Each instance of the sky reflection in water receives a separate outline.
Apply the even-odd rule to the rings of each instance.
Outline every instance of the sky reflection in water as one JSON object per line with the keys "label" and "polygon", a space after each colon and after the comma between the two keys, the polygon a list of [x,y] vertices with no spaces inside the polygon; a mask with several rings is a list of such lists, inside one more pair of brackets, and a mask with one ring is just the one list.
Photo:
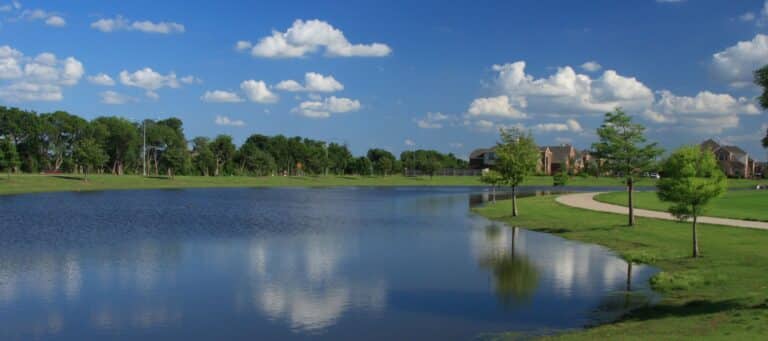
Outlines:
{"label": "sky reflection in water", "polygon": [[627,307],[652,299],[646,280],[655,270],[636,264],[632,270],[633,291],[642,293],[631,300],[620,295],[626,287],[627,264],[603,248],[566,241],[554,236],[496,225],[469,212],[470,203],[483,199],[469,196],[478,188],[346,188],[338,189],[222,189],[43,194],[0,197],[4,217],[0,224],[0,339],[47,337],[67,339],[100,338],[213,339],[300,339],[309,337],[330,339],[456,338],[470,338],[484,332],[535,331],[580,327],[599,318],[613,317]]}

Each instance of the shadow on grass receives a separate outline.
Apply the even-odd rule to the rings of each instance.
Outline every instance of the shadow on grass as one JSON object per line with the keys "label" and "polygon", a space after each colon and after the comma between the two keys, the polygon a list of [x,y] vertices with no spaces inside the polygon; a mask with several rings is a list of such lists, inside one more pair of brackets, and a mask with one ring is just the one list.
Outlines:
{"label": "shadow on grass", "polygon": [[52,175],[52,177],[60,179],[68,180],[72,180],[83,181],[83,177],[67,175]]}
{"label": "shadow on grass", "polygon": [[172,179],[166,176],[146,176],[145,178],[149,179],[164,180],[170,180]]}
{"label": "shadow on grass", "polygon": [[682,305],[676,305],[664,304],[651,306],[638,309],[628,314],[621,320],[632,321],[644,321],[672,317],[685,317],[699,315],[703,315],[738,309],[762,309],[761,306],[754,306],[746,305],[735,300],[714,301],[706,300],[695,300]]}

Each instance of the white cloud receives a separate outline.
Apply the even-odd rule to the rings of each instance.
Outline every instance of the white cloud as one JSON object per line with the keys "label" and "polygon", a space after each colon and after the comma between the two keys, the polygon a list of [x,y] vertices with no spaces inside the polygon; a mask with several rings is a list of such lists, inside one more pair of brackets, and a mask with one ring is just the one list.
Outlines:
{"label": "white cloud", "polygon": [[183,33],[185,32],[185,27],[181,24],[173,22],[154,22],[143,20],[145,21],[131,21],[119,15],[114,18],[99,19],[89,25],[93,28],[102,32],[108,33],[118,31],[138,31],[146,33],[164,34]]}
{"label": "white cloud", "polygon": [[464,144],[463,143],[455,142],[451,142],[453,143],[449,143],[449,145],[451,148],[458,149],[463,148]]}
{"label": "white cloud", "polygon": [[181,83],[188,84],[202,84],[202,80],[199,78],[191,75],[187,75],[187,76],[182,77],[179,79]]}
{"label": "white cloud", "polygon": [[216,103],[233,103],[242,102],[243,100],[237,93],[220,90],[215,90],[213,91],[206,91],[204,95],[200,97],[203,102]]}
{"label": "white cloud", "polygon": [[48,17],[45,21],[46,25],[52,26],[55,27],[61,27],[66,26],[66,22],[65,19],[60,16],[55,15]]}
{"label": "white cloud", "polygon": [[447,115],[443,114],[439,112],[428,112],[425,118],[417,119],[416,123],[419,128],[426,129],[438,129],[443,128],[445,122],[451,118]]}
{"label": "white cloud", "polygon": [[532,127],[533,130],[541,132],[569,132],[567,131],[578,133],[583,131],[581,124],[577,121],[573,119],[569,119],[564,123],[545,123],[537,124]]}
{"label": "white cloud", "polygon": [[677,128],[685,130],[692,130],[703,132],[719,133],[726,129],[737,127],[739,123],[739,115],[755,115],[761,113],[756,105],[749,99],[742,97],[736,98],[727,94],[717,94],[707,91],[699,92],[695,97],[683,96],[678,96],[666,90],[661,90],[659,94],[659,98],[651,109],[647,110],[643,113],[644,117],[655,123],[672,124],[677,124]]}
{"label": "white cloud", "polygon": [[347,98],[339,98],[332,96],[327,98],[322,101],[305,101],[300,103],[298,107],[293,109],[293,111],[310,118],[327,118],[336,113],[342,113],[358,111],[361,107],[360,101]]}
{"label": "white cloud", "polygon": [[240,87],[250,101],[260,103],[273,103],[278,101],[278,96],[271,92],[266,85],[265,81],[246,80],[241,83]]}
{"label": "white cloud", "polygon": [[512,105],[508,96],[502,94],[502,96],[483,98],[478,98],[472,101],[468,110],[468,113],[473,116],[494,116],[506,118],[518,119],[525,118],[526,114],[515,109]]}
{"label": "white cloud", "polygon": [[101,102],[105,104],[111,104],[115,105],[124,104],[131,101],[135,100],[131,97],[110,90],[106,91],[100,93],[101,98]]}
{"label": "white cloud", "polygon": [[752,84],[753,76],[754,71],[768,63],[768,36],[763,34],[758,34],[750,41],[741,41],[734,45],[714,54],[712,58],[712,68],[714,73],[720,78],[726,81],[733,87],[744,87]]}
{"label": "white cloud", "polygon": [[404,145],[411,147],[416,145],[416,144],[413,140],[409,139],[405,139],[404,141]]}
{"label": "white cloud", "polygon": [[738,17],[740,21],[748,22],[753,21],[756,19],[756,15],[752,12],[746,12]]}
{"label": "white cloud", "polygon": [[331,75],[325,76],[321,74],[313,72],[309,72],[305,74],[304,86],[293,80],[285,80],[278,83],[275,87],[279,90],[294,92],[302,91],[311,92],[334,92],[343,90],[344,86]]}
{"label": "white cloud", "polygon": [[155,91],[162,88],[178,88],[181,86],[176,74],[172,72],[166,75],[157,72],[147,67],[131,73],[125,70],[121,71],[119,75],[120,82],[124,85],[140,88],[146,90],[146,96],[152,99],[159,99],[159,94]]}
{"label": "white cloud", "polygon": [[58,59],[54,54],[46,52],[40,54],[33,58],[25,56],[19,51],[7,45],[2,45],[0,49],[0,99],[12,102],[35,101],[57,101],[63,98],[62,87],[76,85],[84,74],[84,68],[82,63],[73,57]]}
{"label": "white cloud", "polygon": [[602,69],[602,65],[601,65],[595,61],[590,61],[583,63],[581,66],[582,69],[589,72],[594,72],[598,71]]}
{"label": "white cloud", "polygon": [[217,115],[214,121],[216,125],[225,126],[229,126],[240,127],[245,126],[245,122],[241,120],[233,120],[226,116]]}
{"label": "white cloud", "polygon": [[525,73],[526,64],[523,60],[514,63],[499,65],[494,65],[493,69],[498,72],[495,84],[498,91],[507,96],[511,102],[516,103],[527,112],[540,113],[568,114],[600,113],[609,111],[616,107],[623,107],[629,110],[646,107],[653,101],[653,94],[651,90],[635,78],[622,76],[613,70],[606,70],[599,78],[593,79],[586,75],[578,74],[569,66],[558,68],[557,72],[547,78],[536,79],[532,76]]}
{"label": "white cloud", "polygon": [[353,44],[348,41],[343,32],[324,21],[318,20],[296,20],[291,27],[284,32],[273,31],[271,35],[260,39],[258,43],[254,44],[248,41],[238,41],[235,48],[240,51],[251,50],[251,54],[256,57],[275,58],[291,58],[302,57],[310,53],[315,52],[322,47],[326,55],[336,57],[377,57],[388,56],[391,52],[391,48],[385,44],[380,43],[364,44]]}
{"label": "white cloud", "polygon": [[104,73],[99,73],[99,74],[87,77],[88,81],[93,84],[104,86],[111,86],[115,85],[115,81],[108,75]]}

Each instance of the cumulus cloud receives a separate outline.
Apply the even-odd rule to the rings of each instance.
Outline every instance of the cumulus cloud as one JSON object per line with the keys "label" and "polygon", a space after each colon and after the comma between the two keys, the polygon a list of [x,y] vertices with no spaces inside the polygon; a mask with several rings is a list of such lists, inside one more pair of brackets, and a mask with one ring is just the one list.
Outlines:
{"label": "cumulus cloud", "polygon": [[738,127],[740,115],[755,115],[761,113],[756,105],[750,100],[744,97],[736,98],[727,94],[718,94],[707,91],[699,92],[695,97],[683,96],[678,96],[666,90],[661,90],[659,94],[659,98],[651,109],[646,110],[643,114],[649,120],[656,123],[677,124],[678,128],[703,132],[719,133],[725,129]]}
{"label": "cumulus cloud", "polygon": [[54,54],[45,52],[33,57],[26,56],[21,52],[7,45],[2,45],[0,49],[0,99],[12,102],[37,101],[60,101],[63,97],[63,87],[76,85],[84,74],[84,68],[82,63],[73,57],[62,59],[57,58]]}
{"label": "cumulus cloud", "polygon": [[243,100],[239,95],[233,92],[226,91],[220,90],[216,90],[212,91],[206,91],[203,96],[200,97],[203,102],[216,103],[233,103],[242,102]]}
{"label": "cumulus cloud", "polygon": [[96,85],[107,86],[111,86],[115,85],[115,81],[108,75],[104,73],[100,73],[95,75],[89,76],[87,78],[89,82]]}
{"label": "cumulus cloud", "polygon": [[148,67],[130,73],[126,70],[121,71],[119,75],[120,82],[124,85],[128,86],[137,87],[145,90],[146,96],[153,99],[160,98],[156,91],[157,90],[163,88],[178,88],[182,85],[174,72],[164,75],[159,73]]}
{"label": "cumulus cloud", "polygon": [[293,112],[299,113],[303,116],[311,118],[327,118],[336,113],[342,113],[358,111],[361,107],[360,101],[347,98],[339,98],[332,96],[320,101],[305,101],[300,103],[298,107],[293,109]]}
{"label": "cumulus cloud", "polygon": [[630,110],[648,106],[653,100],[653,94],[651,90],[635,78],[622,76],[613,70],[606,70],[599,78],[593,79],[586,75],[578,74],[569,66],[558,68],[556,73],[546,78],[537,79],[525,73],[526,62],[522,61],[501,65],[494,65],[493,69],[498,72],[495,84],[498,90],[512,101],[519,104],[529,112],[569,114],[598,113],[609,111],[616,107],[623,107]]}
{"label": "cumulus cloud", "polygon": [[533,130],[541,132],[565,132],[569,131],[578,133],[584,131],[580,123],[574,119],[569,119],[564,123],[543,123],[537,124],[532,127]]}
{"label": "cumulus cloud", "polygon": [[[483,98],[476,98],[470,105],[468,112],[470,116],[496,116],[506,118],[518,119],[525,118],[526,114],[513,107],[508,96],[502,94],[502,96]],[[521,102],[520,106],[525,106],[525,104]]]}
{"label": "cumulus cloud", "polygon": [[324,21],[316,20],[296,20],[285,32],[273,31],[271,35],[262,38],[255,44],[248,41],[237,41],[235,48],[239,51],[249,51],[254,57],[275,58],[293,58],[302,57],[308,54],[316,52],[322,48],[327,56],[338,57],[377,57],[388,56],[391,52],[391,48],[385,44],[380,43],[362,44],[352,44],[345,36],[343,32]]}
{"label": "cumulus cloud", "polygon": [[451,118],[447,115],[443,114],[439,112],[428,112],[426,117],[416,120],[416,123],[419,128],[426,129],[438,129],[443,128],[445,122]]}
{"label": "cumulus cloud", "polygon": [[[30,9],[21,11],[19,15],[20,19],[31,21],[43,21],[46,25],[54,27],[62,27],[66,26],[66,20],[61,15],[40,9]],[[21,4],[17,2],[13,2],[12,4],[8,4],[0,7],[0,12],[9,12],[19,10],[21,9]]]}
{"label": "cumulus cloud", "polygon": [[179,79],[181,83],[188,84],[202,84],[202,80],[199,78],[191,75],[187,75],[187,76],[182,77]]}
{"label": "cumulus cloud", "polygon": [[216,125],[225,126],[229,126],[240,127],[245,126],[245,122],[241,120],[233,120],[226,116],[217,115],[214,121]]}
{"label": "cumulus cloud", "polygon": [[416,145],[416,143],[411,139],[405,139],[404,141],[404,145],[411,147]]}
{"label": "cumulus cloud", "polygon": [[138,21],[132,21],[118,15],[114,18],[102,18],[90,24],[92,28],[102,32],[109,33],[117,31],[137,31],[146,33],[161,34],[184,33],[185,29],[184,25],[173,22],[166,22]]}
{"label": "cumulus cloud", "polygon": [[102,103],[115,105],[124,104],[136,100],[133,98],[110,90],[106,91],[100,93],[101,101]]}
{"label": "cumulus cloud", "polygon": [[60,16],[54,15],[49,17],[45,20],[45,24],[50,26],[57,27],[61,27],[66,26],[66,22],[64,18]]}
{"label": "cumulus cloud", "polygon": [[305,74],[304,86],[298,82],[293,80],[285,80],[278,83],[275,87],[276,89],[285,91],[294,92],[304,91],[307,92],[334,92],[343,90],[344,86],[331,75],[325,76],[321,74],[313,72],[309,72]]}
{"label": "cumulus cloud", "polygon": [[583,63],[581,66],[582,69],[589,72],[596,72],[602,69],[602,65],[595,61],[590,61]]}
{"label": "cumulus cloud", "polygon": [[273,103],[278,101],[278,96],[271,92],[264,81],[248,80],[242,82],[240,86],[241,90],[245,93],[245,95],[250,101],[260,103]]}
{"label": "cumulus cloud", "polygon": [[751,41],[741,41],[734,45],[714,54],[712,58],[712,69],[716,76],[726,81],[733,87],[744,87],[752,84],[753,75],[753,71],[765,65],[768,60],[768,35],[761,34],[757,34]]}

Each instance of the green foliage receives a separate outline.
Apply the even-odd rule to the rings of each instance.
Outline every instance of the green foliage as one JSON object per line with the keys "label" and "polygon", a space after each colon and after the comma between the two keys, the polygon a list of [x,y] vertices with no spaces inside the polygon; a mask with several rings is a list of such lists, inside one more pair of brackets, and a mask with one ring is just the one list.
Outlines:
{"label": "green foliage", "polygon": [[501,142],[497,145],[496,152],[497,158],[495,168],[501,176],[503,183],[509,186],[514,187],[518,186],[523,183],[526,177],[535,173],[538,162],[540,153],[530,132],[526,133],[519,129],[515,128],[509,130],[501,130]]}
{"label": "green foliage", "polygon": [[0,141],[0,153],[3,157],[0,157],[0,166],[5,169],[6,169],[9,176],[13,170],[20,165],[19,155],[16,149],[16,145],[9,139],[7,138]]}
{"label": "green foliage", "polygon": [[228,135],[218,135],[210,144],[210,149],[213,154],[215,162],[214,175],[216,176],[228,174],[232,174],[232,166],[234,159],[236,147],[232,141],[232,137]]}
{"label": "green foliage", "polygon": [[569,173],[565,170],[561,170],[560,172],[556,173],[553,177],[553,186],[564,186],[568,183],[569,177]]}
{"label": "green foliage", "polygon": [[373,165],[371,161],[367,157],[363,156],[355,159],[352,166],[353,173],[358,175],[365,176],[369,176],[373,174]]}
{"label": "green foliage", "polygon": [[668,211],[681,219],[686,219],[690,217],[701,215],[702,209],[713,199],[724,193],[727,188],[727,179],[720,169],[712,153],[707,152],[696,146],[687,146],[679,148],[662,165],[664,177],[657,183],[659,199],[673,204]]}
{"label": "green foliage", "polygon": [[103,165],[109,158],[102,148],[94,138],[88,137],[78,140],[74,148],[74,158],[77,163],[83,166],[85,174],[85,180],[87,180],[87,175],[92,169],[102,167]]}
{"label": "green foliage", "polygon": [[499,186],[499,185],[503,184],[503,179],[500,173],[494,170],[487,170],[489,171],[483,173],[480,178],[480,181],[491,186]]}
{"label": "green foliage", "polygon": [[[763,109],[768,109],[768,65],[766,65],[761,68],[755,71],[754,72],[754,83],[762,88],[762,92],[758,99],[760,104]],[[763,140],[764,146],[768,147],[765,140]],[[768,141],[768,136],[766,138]]]}
{"label": "green foliage", "polygon": [[625,177],[630,183],[634,176],[646,170],[653,165],[654,160],[663,152],[655,143],[646,144],[644,133],[645,128],[640,124],[633,123],[631,118],[618,107],[612,112],[606,113],[604,123],[596,130],[600,141],[591,145],[597,158],[605,161],[602,168]]}
{"label": "green foliage", "polygon": [[405,151],[400,154],[400,164],[402,168],[406,168],[412,170],[416,170],[428,174],[432,171],[433,173],[440,169],[445,169],[456,168],[460,169],[468,167],[468,161],[457,158],[453,153],[443,154],[434,150],[423,150],[419,149],[414,151]]}
{"label": "green foliage", "polygon": [[395,156],[390,152],[386,150],[382,149],[370,149],[367,153],[367,158],[371,160],[374,170],[376,174],[385,176],[390,175],[394,172]]}

